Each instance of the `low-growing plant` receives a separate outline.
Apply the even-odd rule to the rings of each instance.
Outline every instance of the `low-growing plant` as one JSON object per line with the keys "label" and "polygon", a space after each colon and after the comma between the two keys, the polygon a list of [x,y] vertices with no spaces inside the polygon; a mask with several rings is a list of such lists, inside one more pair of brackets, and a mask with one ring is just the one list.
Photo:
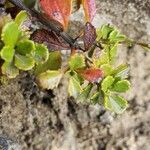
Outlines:
{"label": "low-growing plant", "polygon": [[[131,86],[128,80],[129,66],[126,64],[117,64],[118,45],[125,43],[129,45],[135,44],[135,42],[119,32],[116,28],[110,25],[103,25],[97,29],[90,23],[95,13],[95,4],[93,0],[89,4],[87,0],[80,1],[76,1],[75,5],[71,6],[71,0],[60,2],[62,6],[58,8],[63,10],[59,15],[63,16],[61,19],[51,15],[51,12],[58,11],[56,6],[57,2],[51,1],[42,0],[38,3],[42,9],[47,15],[50,21],[50,24],[45,21],[34,9],[28,9],[36,3],[36,10],[37,8],[37,1],[31,1],[31,3],[26,2],[24,3],[30,6],[27,8],[21,1],[9,0],[21,8],[27,9],[24,11],[20,11],[13,20],[9,15],[3,14],[0,18],[0,34],[1,32],[0,40],[1,71],[3,76],[5,75],[9,78],[14,78],[18,75],[20,71],[27,71],[32,70],[32,72],[36,77],[37,84],[44,89],[53,89],[57,87],[61,81],[62,77],[66,77],[68,80],[68,90],[69,96],[74,97],[79,102],[85,102],[93,104],[99,104],[116,113],[122,113],[127,108],[128,104],[124,97],[120,94],[127,92]],[[81,2],[82,3],[85,11],[87,22],[81,36],[82,38],[83,46],[75,42],[78,41],[72,39],[63,31],[67,29],[68,22],[68,18],[72,10],[72,13],[79,8]],[[34,32],[27,25],[30,19],[28,13],[36,14],[37,19],[43,23],[50,26],[52,30],[39,29]],[[67,58],[67,66],[62,60],[62,55],[61,50],[70,48],[70,54]],[[137,44],[149,49],[148,44],[138,43]],[[63,8],[68,4],[70,4],[65,12]],[[63,38],[68,43],[64,44]],[[49,7],[49,12],[46,11]],[[49,6],[51,2],[53,5]],[[44,42],[46,44],[40,44]],[[52,46],[55,49],[51,49]],[[75,9],[70,10],[71,8]]]}

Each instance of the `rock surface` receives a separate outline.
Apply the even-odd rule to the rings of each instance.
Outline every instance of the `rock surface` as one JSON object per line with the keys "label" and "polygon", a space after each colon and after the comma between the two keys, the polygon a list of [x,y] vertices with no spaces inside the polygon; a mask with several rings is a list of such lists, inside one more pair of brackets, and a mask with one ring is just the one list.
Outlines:
{"label": "rock surface", "polygon": [[[125,61],[129,63],[131,67],[130,78],[133,88],[126,96],[129,101],[129,107],[126,112],[119,116],[106,111],[100,106],[91,106],[84,104],[78,104],[73,100],[67,98],[67,92],[66,81],[62,82],[58,89],[51,91],[41,91],[34,82],[34,78],[27,73],[20,75],[17,79],[9,81],[9,84],[0,86],[0,138],[0,146],[4,137],[7,137],[5,143],[9,141],[8,139],[12,139],[19,150],[106,150],[121,150],[119,149],[128,150],[149,150],[150,144],[150,64],[150,54],[137,46],[129,49],[121,45],[119,55],[119,61],[121,62]],[[109,23],[116,26],[125,34],[130,37],[140,41],[150,42],[150,0],[97,0],[97,4],[98,12],[93,23],[95,26],[99,26],[104,23]],[[76,13],[77,17],[72,16],[72,30],[76,29],[83,26],[82,15],[82,9]],[[74,31],[70,32],[73,36]]]}

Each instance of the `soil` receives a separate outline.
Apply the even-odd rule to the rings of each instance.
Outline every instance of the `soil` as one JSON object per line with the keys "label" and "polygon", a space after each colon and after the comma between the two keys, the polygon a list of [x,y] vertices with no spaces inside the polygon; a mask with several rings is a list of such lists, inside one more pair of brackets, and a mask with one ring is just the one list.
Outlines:
{"label": "soil", "polygon": [[[4,145],[0,149],[31,150],[141,150],[150,150],[150,66],[150,53],[137,46],[131,48],[127,48],[123,46],[120,46],[119,59],[120,62],[128,62],[131,68],[130,75],[130,80],[132,84],[132,90],[125,95],[129,102],[129,107],[122,115],[116,115],[106,110],[102,107],[98,105],[77,104],[75,100],[67,98],[67,81],[64,79],[57,89],[50,91],[43,91],[36,86],[34,77],[27,73],[23,73],[15,79],[10,81],[6,84],[0,86],[0,145]],[[97,0],[97,14],[93,23],[95,26],[99,26],[104,23],[109,23],[115,25],[126,35],[138,41],[150,42],[150,0]],[[74,31],[73,30],[83,26],[81,9],[76,13],[77,17],[72,16],[72,29],[71,34],[73,35]]]}

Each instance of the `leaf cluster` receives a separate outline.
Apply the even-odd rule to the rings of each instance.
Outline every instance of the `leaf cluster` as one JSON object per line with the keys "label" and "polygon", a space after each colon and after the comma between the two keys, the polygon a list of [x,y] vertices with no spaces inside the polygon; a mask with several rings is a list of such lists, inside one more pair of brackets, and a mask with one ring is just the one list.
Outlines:
{"label": "leaf cluster", "polygon": [[3,74],[10,78],[14,78],[18,75],[20,71],[27,71],[33,69],[37,64],[42,63],[43,63],[48,60],[49,55],[48,50],[45,45],[35,43],[31,40],[30,39],[29,29],[25,29],[24,26],[24,22],[28,19],[28,15],[25,11],[21,11],[16,17],[15,20],[6,19],[9,17],[7,16],[2,16],[0,24],[4,24],[1,27],[1,41],[2,45],[0,51],[1,60],[3,61],[1,68],[2,70],[2,74]]}
{"label": "leaf cluster", "polygon": [[[37,80],[39,86],[44,89],[53,89],[57,87],[61,81],[62,77],[68,78],[68,91],[69,95],[75,98],[79,102],[84,102],[94,104],[99,104],[104,105],[104,107],[114,112],[118,113],[122,113],[127,107],[127,101],[119,94],[126,92],[130,89],[130,83],[127,79],[129,68],[127,64],[121,64],[116,67],[117,55],[117,51],[119,43],[127,40],[126,36],[122,35],[117,29],[109,25],[104,25],[96,30],[89,21],[85,27],[83,37],[84,47],[84,51],[78,51],[78,49],[72,50],[72,52],[68,58],[67,65],[64,65],[62,59],[62,55],[61,51],[49,51],[45,45],[34,42],[30,37],[30,32],[29,28],[25,28],[25,23],[28,19],[28,15],[25,11],[21,11],[13,21],[7,15],[0,19],[1,42],[0,51],[2,66],[1,65],[2,74],[10,78],[14,78],[18,75],[20,71],[26,71],[33,70]],[[51,37],[51,42],[55,43]]]}

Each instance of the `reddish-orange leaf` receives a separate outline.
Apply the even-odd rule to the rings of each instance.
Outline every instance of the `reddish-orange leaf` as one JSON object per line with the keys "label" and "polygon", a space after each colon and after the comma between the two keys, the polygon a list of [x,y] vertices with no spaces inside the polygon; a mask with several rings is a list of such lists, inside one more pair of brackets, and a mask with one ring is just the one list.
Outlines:
{"label": "reddish-orange leaf", "polygon": [[96,13],[96,7],[95,0],[82,0],[83,7],[85,12],[86,21],[91,22],[93,19]]}
{"label": "reddish-orange leaf", "polygon": [[101,69],[93,68],[89,68],[85,70],[80,70],[79,73],[82,77],[90,82],[94,83],[99,82],[99,79],[103,77],[103,71]]}
{"label": "reddish-orange leaf", "polygon": [[68,24],[69,17],[71,13],[71,0],[41,0],[39,1],[40,3],[41,8],[47,16],[51,19],[57,20],[59,22],[65,27],[63,28],[67,28]]}

